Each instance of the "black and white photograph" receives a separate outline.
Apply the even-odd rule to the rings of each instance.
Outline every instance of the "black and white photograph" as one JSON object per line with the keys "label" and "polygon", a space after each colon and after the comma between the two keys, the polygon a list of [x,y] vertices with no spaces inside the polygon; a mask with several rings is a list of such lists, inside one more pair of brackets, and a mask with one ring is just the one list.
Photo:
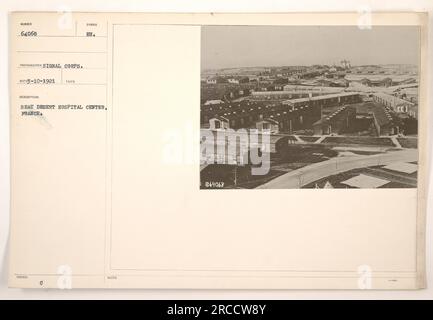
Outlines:
{"label": "black and white photograph", "polygon": [[416,188],[418,169],[418,99],[420,44],[420,29],[416,26],[375,26],[371,28],[352,26],[203,26],[201,33],[200,132],[200,189],[234,189],[367,188]]}

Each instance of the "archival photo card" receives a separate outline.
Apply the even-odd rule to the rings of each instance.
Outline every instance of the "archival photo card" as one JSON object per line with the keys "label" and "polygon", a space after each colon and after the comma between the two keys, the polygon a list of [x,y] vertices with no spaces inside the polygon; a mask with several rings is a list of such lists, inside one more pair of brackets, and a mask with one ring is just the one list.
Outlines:
{"label": "archival photo card", "polygon": [[420,47],[420,28],[416,26],[375,26],[371,28],[361,28],[357,26],[202,26],[201,37],[200,129],[200,189],[255,189],[346,188],[416,188],[418,171],[418,98]]}
{"label": "archival photo card", "polygon": [[425,253],[427,160],[427,83],[428,15],[414,12],[370,13],[371,24],[359,25],[363,13],[170,13],[14,12],[9,19],[11,166],[10,224],[8,285],[15,288],[64,289],[96,288],[157,289],[300,289],[412,290],[426,287],[426,258]]}

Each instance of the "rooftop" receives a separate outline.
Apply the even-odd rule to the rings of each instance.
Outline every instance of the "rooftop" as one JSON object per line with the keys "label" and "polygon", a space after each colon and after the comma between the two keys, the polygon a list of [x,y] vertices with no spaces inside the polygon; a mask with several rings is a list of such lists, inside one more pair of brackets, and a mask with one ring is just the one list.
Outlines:
{"label": "rooftop", "polygon": [[315,101],[331,99],[341,97],[352,96],[359,95],[359,93],[357,92],[344,92],[340,93],[337,93],[324,95],[312,97],[310,98],[302,98],[287,100],[283,102],[287,103],[297,103],[311,101]]}

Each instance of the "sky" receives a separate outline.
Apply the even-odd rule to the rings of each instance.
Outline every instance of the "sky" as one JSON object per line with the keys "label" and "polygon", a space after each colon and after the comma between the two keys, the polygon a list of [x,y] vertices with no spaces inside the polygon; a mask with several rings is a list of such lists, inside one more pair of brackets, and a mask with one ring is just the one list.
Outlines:
{"label": "sky", "polygon": [[381,64],[418,64],[419,56],[419,28],[412,26],[381,26],[363,30],[353,26],[202,26],[201,63],[203,69],[257,66],[306,65],[318,64],[340,65],[340,61],[345,59],[350,61],[352,65]]}

